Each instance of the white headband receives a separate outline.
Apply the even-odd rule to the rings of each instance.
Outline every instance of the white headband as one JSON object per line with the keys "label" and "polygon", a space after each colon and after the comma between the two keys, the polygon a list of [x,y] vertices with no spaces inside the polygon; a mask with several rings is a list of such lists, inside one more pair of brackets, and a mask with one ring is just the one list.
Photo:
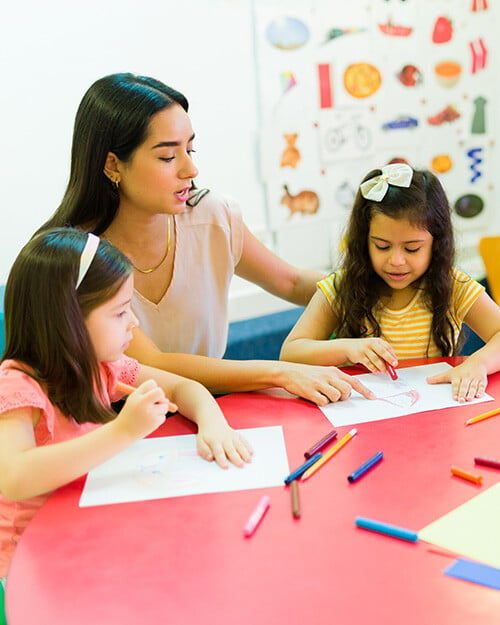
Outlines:
{"label": "white headband", "polygon": [[90,266],[95,256],[97,249],[99,245],[100,241],[99,237],[91,233],[88,233],[88,237],[84,248],[81,254],[80,261],[79,272],[78,277],[76,283],[75,290],[77,290],[84,278],[87,273]]}
{"label": "white headband", "polygon": [[373,201],[380,202],[385,196],[390,185],[401,187],[409,187],[411,183],[413,174],[413,170],[408,164],[402,163],[393,163],[380,168],[382,173],[364,182],[360,186],[360,191],[364,198]]}

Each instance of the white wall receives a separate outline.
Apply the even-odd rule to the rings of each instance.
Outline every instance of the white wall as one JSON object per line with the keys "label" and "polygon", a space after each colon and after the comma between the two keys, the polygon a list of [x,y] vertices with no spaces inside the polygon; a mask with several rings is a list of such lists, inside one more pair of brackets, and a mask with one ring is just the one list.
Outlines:
{"label": "white wall", "polygon": [[[246,222],[267,244],[265,198],[258,168],[258,101],[253,29],[252,0],[88,0],[78,3],[66,0],[28,0],[3,4],[1,17],[0,56],[1,96],[0,137],[0,189],[2,224],[0,231],[0,284],[5,281],[11,264],[21,247],[40,224],[47,219],[60,202],[68,178],[73,119],[82,94],[94,80],[108,73],[130,71],[154,76],[184,92],[190,101],[190,111],[197,138],[196,162],[200,170],[199,183],[233,195],[240,201]],[[285,307],[282,302],[235,280],[229,312],[233,320]],[[467,20],[471,0],[439,0],[456,11],[459,3]],[[341,15],[350,9],[343,3],[332,1],[332,16]],[[499,103],[499,81],[493,81],[490,102]],[[498,25],[498,7],[490,1],[491,20]],[[492,234],[499,230],[500,217],[490,224]],[[294,2],[281,5],[293,9]]]}
{"label": "white wall", "polygon": [[199,183],[233,195],[240,200],[246,221],[253,229],[262,230],[264,222],[263,193],[257,174],[255,67],[253,59],[251,0],[88,0],[78,3],[66,0],[29,1],[4,4],[2,8],[2,34],[0,38],[1,114],[0,187],[2,226],[0,233],[0,283],[5,281],[11,264],[21,247],[39,225],[49,217],[60,201],[68,178],[73,119],[81,97],[94,80],[109,73],[127,71],[151,75],[184,92],[190,102],[190,112],[196,134],[196,161],[200,170]]}

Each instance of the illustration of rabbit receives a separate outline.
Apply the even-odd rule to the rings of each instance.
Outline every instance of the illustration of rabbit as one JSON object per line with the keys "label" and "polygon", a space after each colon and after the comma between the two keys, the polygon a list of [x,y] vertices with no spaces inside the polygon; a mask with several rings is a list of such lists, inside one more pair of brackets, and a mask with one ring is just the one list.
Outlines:
{"label": "illustration of rabbit", "polygon": [[316,213],[319,207],[319,197],[313,190],[303,190],[294,196],[290,193],[286,183],[283,187],[285,192],[281,199],[281,204],[286,205],[289,209],[289,214],[288,219],[290,219],[294,213],[301,213],[305,215],[307,214],[311,215]]}

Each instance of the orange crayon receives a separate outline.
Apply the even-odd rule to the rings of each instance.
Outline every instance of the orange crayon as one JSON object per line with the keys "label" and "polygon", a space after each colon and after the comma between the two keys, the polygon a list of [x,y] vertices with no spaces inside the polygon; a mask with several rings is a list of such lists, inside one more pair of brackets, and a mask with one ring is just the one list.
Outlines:
{"label": "orange crayon", "polygon": [[483,478],[479,475],[471,473],[463,469],[459,468],[455,466],[451,466],[451,473],[456,476],[467,480],[477,484],[481,484]]}
{"label": "orange crayon", "polygon": [[[117,392],[127,396],[137,390],[136,387],[130,385],[120,381],[116,383],[115,389]],[[177,405],[170,401],[169,403],[168,411],[173,413],[178,411]]]}

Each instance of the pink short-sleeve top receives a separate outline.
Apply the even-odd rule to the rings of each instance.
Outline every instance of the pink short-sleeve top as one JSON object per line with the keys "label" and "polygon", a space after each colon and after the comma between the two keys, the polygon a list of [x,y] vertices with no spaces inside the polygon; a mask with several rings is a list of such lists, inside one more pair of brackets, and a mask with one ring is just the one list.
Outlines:
{"label": "pink short-sleeve top", "polygon": [[[40,411],[40,418],[34,430],[37,447],[73,439],[98,427],[100,424],[90,423],[79,424],[71,417],[66,417],[56,407],[51,404],[43,388],[31,377],[19,369],[22,365],[12,360],[6,360],[0,366],[0,420],[5,413],[21,408],[34,408]],[[10,501],[0,493],[0,577],[6,576],[9,563],[19,538],[34,515],[51,494],[50,492],[42,495],[21,501]],[[133,385],[137,379],[139,368],[138,361],[123,355],[117,362],[100,364],[104,396],[103,401],[109,404],[121,396],[115,392],[115,387],[118,380]]]}

